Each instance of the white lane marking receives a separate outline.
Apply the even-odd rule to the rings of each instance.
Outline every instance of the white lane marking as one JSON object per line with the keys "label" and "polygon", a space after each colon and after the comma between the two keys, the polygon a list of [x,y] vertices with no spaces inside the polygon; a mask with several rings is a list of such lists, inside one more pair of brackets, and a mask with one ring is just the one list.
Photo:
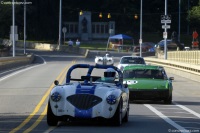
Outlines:
{"label": "white lane marking", "polygon": [[200,114],[186,107],[175,102],[172,102],[177,106],[190,113],[198,117],[199,118],[200,118]]}
{"label": "white lane marking", "polygon": [[183,110],[179,108],[164,108],[156,107],[156,109],[167,110],[171,110],[169,109],[174,110]]}
{"label": "white lane marking", "polygon": [[189,130],[187,130],[183,127],[179,125],[163,114],[156,109],[150,105],[148,104],[144,104],[144,106],[145,106],[155,113],[156,114],[161,118],[171,125],[176,128],[180,131],[184,131],[181,133],[189,133],[187,131]]}
{"label": "white lane marking", "polygon": [[0,77],[0,82],[8,78],[18,74],[22,72],[26,71],[39,66],[47,64],[46,63],[46,62],[43,57],[36,55],[36,56],[40,57],[43,61],[45,63],[41,64],[35,66],[29,67],[25,69],[21,70],[15,72],[5,76],[1,78]]}

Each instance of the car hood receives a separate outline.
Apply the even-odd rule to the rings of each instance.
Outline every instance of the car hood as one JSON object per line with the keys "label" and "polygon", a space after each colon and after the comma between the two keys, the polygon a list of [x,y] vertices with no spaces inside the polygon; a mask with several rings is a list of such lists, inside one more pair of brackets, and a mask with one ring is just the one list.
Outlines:
{"label": "car hood", "polygon": [[168,81],[167,80],[157,79],[124,79],[124,83],[127,83],[128,84],[128,88],[131,89],[167,89],[168,86],[167,85]]}

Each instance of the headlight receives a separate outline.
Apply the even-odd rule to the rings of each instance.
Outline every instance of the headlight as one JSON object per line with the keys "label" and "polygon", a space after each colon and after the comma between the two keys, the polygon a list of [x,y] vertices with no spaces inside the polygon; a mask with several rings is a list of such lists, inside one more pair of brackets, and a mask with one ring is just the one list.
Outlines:
{"label": "headlight", "polygon": [[116,96],[112,95],[109,95],[106,99],[107,103],[112,105],[116,103],[117,99],[116,101]]}
{"label": "headlight", "polygon": [[52,101],[56,102],[60,101],[61,97],[61,96],[58,92],[54,92],[51,96]]}

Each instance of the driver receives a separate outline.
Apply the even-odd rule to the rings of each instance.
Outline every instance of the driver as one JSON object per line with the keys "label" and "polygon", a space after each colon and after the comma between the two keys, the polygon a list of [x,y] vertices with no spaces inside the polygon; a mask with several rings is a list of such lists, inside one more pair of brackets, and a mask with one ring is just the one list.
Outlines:
{"label": "driver", "polygon": [[104,73],[104,78],[105,82],[114,83],[116,76],[116,71],[112,68],[107,68]]}
{"label": "driver", "polygon": [[158,79],[163,79],[164,78],[161,72],[162,71],[156,70],[152,70],[152,74],[153,78]]}

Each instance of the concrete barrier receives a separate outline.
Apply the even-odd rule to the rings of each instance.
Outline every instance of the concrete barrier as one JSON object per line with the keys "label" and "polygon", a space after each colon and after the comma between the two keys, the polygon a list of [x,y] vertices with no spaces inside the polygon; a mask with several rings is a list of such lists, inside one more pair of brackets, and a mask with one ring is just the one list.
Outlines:
{"label": "concrete barrier", "polygon": [[9,57],[1,57],[0,60],[0,71],[1,71],[17,67],[27,65],[32,63],[34,59],[34,54],[30,54],[30,55],[23,56]]}
{"label": "concrete barrier", "polygon": [[64,45],[65,46],[60,46],[60,47],[59,51],[63,51],[68,53],[72,53],[82,55],[86,56],[84,55],[88,53],[87,49],[82,48],[78,47],[74,46],[76,47],[72,46],[68,46]]}
{"label": "concrete barrier", "polygon": [[[35,49],[50,51],[63,51],[69,53],[73,53],[81,55],[85,55],[86,51],[87,50],[79,47],[73,46],[61,45],[60,47],[56,44],[40,43],[27,42],[26,44],[26,48]],[[17,45],[15,46],[23,48],[24,46],[25,45],[21,42],[17,42]]]}
{"label": "concrete barrier", "polygon": [[0,57],[4,57],[9,56],[9,52],[11,51],[7,50],[4,50],[0,49]]}

